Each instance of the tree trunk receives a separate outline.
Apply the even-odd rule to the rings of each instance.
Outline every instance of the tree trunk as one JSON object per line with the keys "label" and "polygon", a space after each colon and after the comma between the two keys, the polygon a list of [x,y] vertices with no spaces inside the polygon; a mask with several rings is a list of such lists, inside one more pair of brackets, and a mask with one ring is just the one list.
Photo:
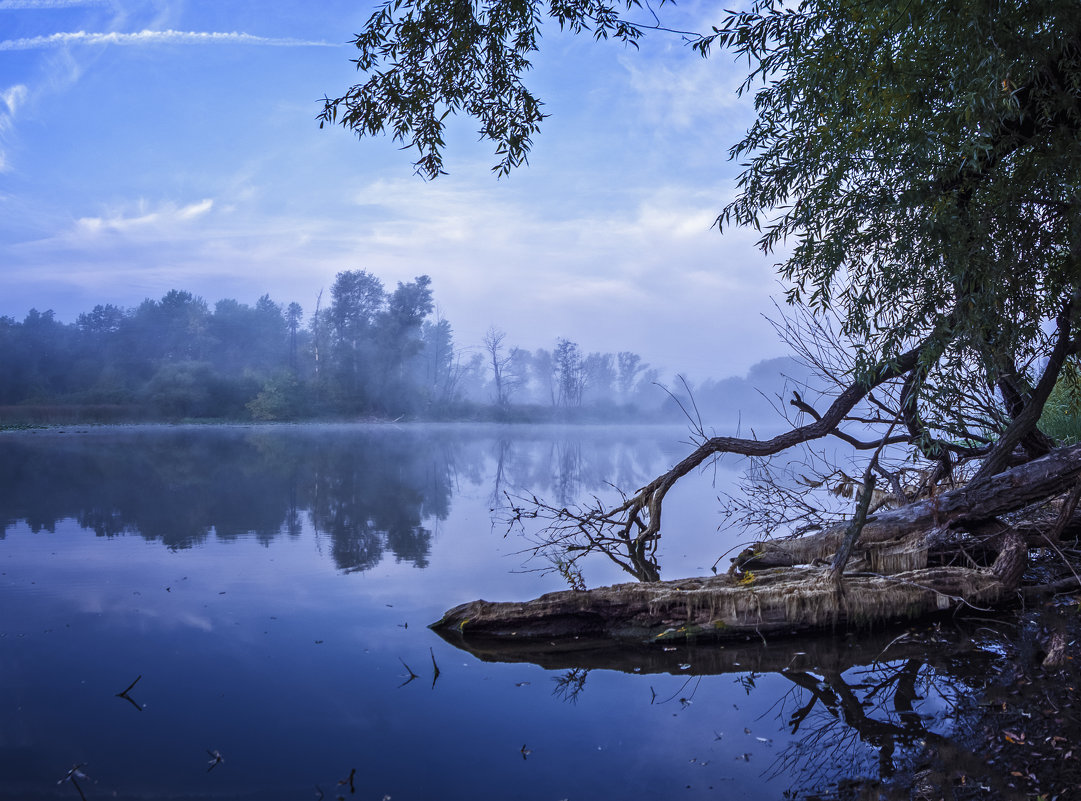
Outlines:
{"label": "tree trunk", "polygon": [[[624,584],[590,590],[554,592],[531,601],[495,603],[479,600],[451,609],[432,627],[460,638],[490,638],[526,641],[594,642],[598,638],[637,642],[702,639],[716,640],[788,635],[814,630],[872,626],[969,607],[981,609],[1002,605],[1014,599],[1027,563],[1027,536],[1055,527],[1056,516],[1024,526],[995,519],[1070,490],[1081,470],[1080,445],[1057,450],[1042,458],[959,489],[866,519],[856,550],[860,558],[837,586],[827,562],[842,542],[847,525],[811,536],[759,544],[735,559],[742,573],[671,581]],[[966,550],[967,561],[929,566],[929,554],[948,551],[955,557],[971,544],[983,547],[984,565],[978,564],[979,551]]]}
{"label": "tree trunk", "polygon": [[[926,566],[936,547],[947,547],[953,553],[952,543],[969,533],[985,534],[997,517],[1055,496],[1071,488],[1081,471],[1081,448],[1081,444],[1056,450],[1046,456],[982,480],[897,509],[879,513],[868,518],[862,529],[853,559],[875,571],[887,573]],[[815,534],[791,539],[759,542],[735,558],[736,567],[744,570],[818,563],[831,557],[841,545],[848,523]],[[1006,528],[999,525],[997,534]]]}
{"label": "tree trunk", "polygon": [[730,575],[650,583],[623,584],[583,591],[570,590],[547,594],[531,601],[495,603],[479,600],[450,609],[433,629],[458,632],[466,637],[529,639],[609,638],[636,642],[699,639],[742,639],[749,636],[790,635],[811,630],[871,625],[924,616],[971,604],[982,609],[998,604],[1013,591],[992,570],[955,567],[930,568],[902,572],[895,575],[845,574],[841,592],[830,578],[828,568],[799,567],[767,570],[740,578]]}

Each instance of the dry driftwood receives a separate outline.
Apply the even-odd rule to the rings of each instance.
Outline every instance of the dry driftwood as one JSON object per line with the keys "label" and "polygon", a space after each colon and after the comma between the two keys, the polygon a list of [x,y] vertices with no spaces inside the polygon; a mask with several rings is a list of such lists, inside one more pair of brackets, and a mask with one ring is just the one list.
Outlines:
{"label": "dry driftwood", "polygon": [[846,574],[841,590],[829,578],[827,568],[802,567],[767,570],[740,578],[729,575],[674,581],[623,584],[582,591],[560,591],[525,602],[491,602],[479,600],[450,609],[432,628],[456,631],[467,637],[556,639],[605,637],[629,641],[744,638],[756,635],[789,635],[815,629],[867,625],[924,616],[965,605],[982,608],[996,605],[1015,589],[992,569],[943,567],[901,572],[895,575]]}
{"label": "dry driftwood", "polygon": [[[846,571],[840,584],[829,579],[829,569],[818,565],[834,551],[845,531],[841,528],[802,538],[760,545],[740,556],[745,573],[670,581],[622,584],[590,590],[554,592],[526,602],[473,601],[450,610],[432,628],[463,638],[500,638],[572,642],[608,638],[626,641],[725,639],[787,635],[818,629],[873,625],[926,616],[967,606],[984,610],[1013,600],[1027,563],[1028,542],[1017,529],[997,518],[1067,491],[1081,472],[1081,447],[1064,448],[986,480],[869,519],[859,539],[867,569]],[[969,530],[985,533],[993,527],[993,561],[983,566],[975,563],[928,566],[927,552]]]}

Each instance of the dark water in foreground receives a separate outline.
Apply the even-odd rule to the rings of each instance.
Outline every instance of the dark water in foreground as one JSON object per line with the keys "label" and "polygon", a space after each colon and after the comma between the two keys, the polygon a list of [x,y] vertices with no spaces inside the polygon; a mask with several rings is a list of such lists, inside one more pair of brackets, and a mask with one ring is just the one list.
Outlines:
{"label": "dark water in foreground", "polygon": [[[613,799],[817,797],[859,777],[886,782],[903,773],[929,744],[957,749],[961,769],[978,772],[970,721],[976,690],[1002,662],[994,628],[975,630],[964,651],[930,633],[893,632],[825,641],[570,654],[467,654],[425,628],[448,607],[474,598],[519,599],[564,587],[558,576],[522,571],[521,541],[491,523],[490,508],[504,492],[534,491],[562,503],[615,484],[633,489],[684,453],[681,431],[644,428],[618,431],[477,427],[341,427],[307,428],[158,428],[0,434],[0,799],[127,799]],[[732,479],[735,463],[673,492],[661,562],[664,577],[702,574],[734,543],[718,533],[717,495]],[[627,579],[598,561],[586,577],[591,584]],[[63,781],[75,764],[85,776]]]}

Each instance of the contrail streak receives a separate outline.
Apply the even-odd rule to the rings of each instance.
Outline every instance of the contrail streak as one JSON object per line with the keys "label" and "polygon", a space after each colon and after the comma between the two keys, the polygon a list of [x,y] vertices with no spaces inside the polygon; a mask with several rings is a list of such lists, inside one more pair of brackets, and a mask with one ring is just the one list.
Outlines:
{"label": "contrail streak", "polygon": [[227,33],[215,32],[190,32],[171,30],[157,31],[145,30],[137,33],[96,33],[83,31],[54,33],[49,35],[0,41],[0,51],[45,49],[76,45],[129,45],[174,44],[192,45],[221,44],[298,47],[328,47],[339,46],[333,43],[286,38],[271,38],[236,32]]}
{"label": "contrail streak", "polygon": [[11,10],[42,10],[111,5],[110,0],[0,0],[0,11]]}

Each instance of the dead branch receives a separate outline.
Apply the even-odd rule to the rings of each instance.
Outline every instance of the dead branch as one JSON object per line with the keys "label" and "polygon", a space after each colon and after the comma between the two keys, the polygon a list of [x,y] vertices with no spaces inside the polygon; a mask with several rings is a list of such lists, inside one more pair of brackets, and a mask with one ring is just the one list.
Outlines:
{"label": "dead branch", "polygon": [[[664,498],[677,481],[713,457],[724,454],[764,457],[779,453],[800,444],[824,437],[834,432],[849,412],[877,386],[903,375],[915,367],[924,346],[919,345],[892,362],[880,364],[867,380],[853,382],[836,398],[827,410],[808,424],[794,428],[767,440],[717,436],[706,439],[681,461],[617,505],[609,508],[600,503],[588,508],[574,511],[545,504],[534,498],[536,516],[553,521],[557,538],[564,538],[576,531],[589,543],[588,549],[596,548],[601,539],[621,542],[633,559],[647,559],[660,533]],[[515,510],[514,519],[521,519],[520,508]]]}

